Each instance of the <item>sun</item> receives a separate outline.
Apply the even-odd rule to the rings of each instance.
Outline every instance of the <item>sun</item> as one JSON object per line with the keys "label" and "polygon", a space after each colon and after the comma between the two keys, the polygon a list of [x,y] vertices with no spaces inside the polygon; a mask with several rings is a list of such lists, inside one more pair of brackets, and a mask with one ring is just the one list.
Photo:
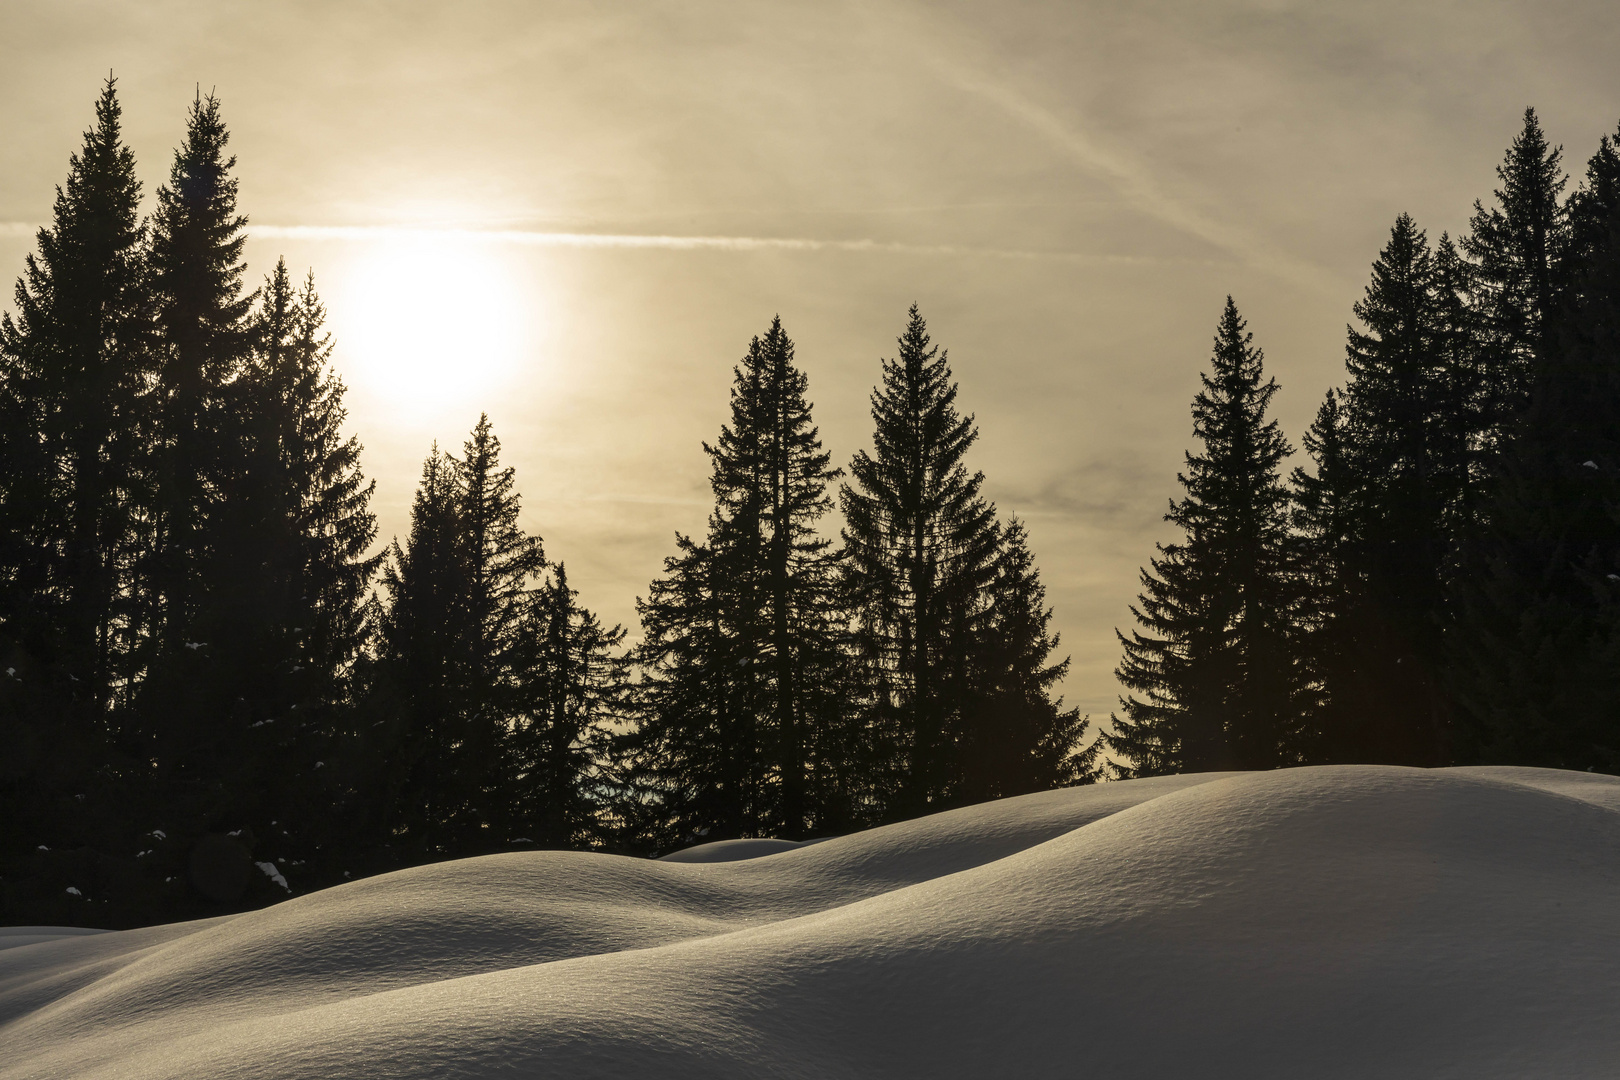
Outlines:
{"label": "sun", "polygon": [[368,391],[398,407],[424,411],[486,397],[514,381],[522,371],[525,349],[531,345],[533,302],[523,294],[514,265],[493,245],[465,235],[422,232],[375,240],[345,274],[339,346]]}

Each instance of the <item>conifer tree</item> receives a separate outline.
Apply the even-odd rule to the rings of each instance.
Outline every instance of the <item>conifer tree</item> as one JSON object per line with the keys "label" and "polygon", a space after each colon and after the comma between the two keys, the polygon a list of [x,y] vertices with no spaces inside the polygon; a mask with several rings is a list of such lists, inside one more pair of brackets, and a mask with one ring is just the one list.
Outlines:
{"label": "conifer tree", "polygon": [[520,498],[515,489],[515,470],[499,464],[500,444],[486,413],[481,418],[464,446],[464,455],[456,464],[468,579],[468,660],[475,690],[474,709],[492,714],[510,714],[504,698],[510,688],[511,652],[527,606],[530,583],[545,569],[545,557],[540,537],[526,534],[519,525]]}
{"label": "conifer tree", "polygon": [[1589,289],[1602,286],[1603,278],[1599,267],[1607,257],[1610,247],[1610,220],[1614,207],[1620,204],[1620,129],[1614,137],[1604,135],[1597,150],[1589,161],[1583,182],[1571,196],[1565,207],[1569,228],[1569,239],[1559,277],[1565,288],[1564,311],[1577,311],[1589,297]]}
{"label": "conifer tree", "polygon": [[1477,201],[1462,248],[1469,259],[1469,284],[1477,325],[1476,360],[1480,385],[1477,479],[1484,476],[1511,436],[1513,425],[1528,403],[1536,361],[1555,340],[1554,322],[1560,303],[1562,258],[1569,243],[1568,220],[1559,197],[1566,183],[1561,166],[1561,149],[1549,145],[1533,109],[1526,108],[1522,132],[1514,138],[1497,173],[1503,186],[1494,192],[1497,205],[1487,210]]}
{"label": "conifer tree", "polygon": [[514,826],[541,847],[578,848],[601,841],[607,823],[603,820],[612,782],[601,774],[614,728],[623,716],[627,661],[619,651],[626,633],[619,625],[606,629],[592,612],[578,603],[578,593],[569,586],[564,564],[556,564],[548,581],[532,593],[517,647],[524,663],[520,675],[520,709],[512,735]]}
{"label": "conifer tree", "polygon": [[405,829],[407,847],[420,853],[469,854],[510,840],[511,730],[523,702],[521,639],[533,581],[546,567],[541,540],[521,530],[514,469],[499,465],[500,445],[485,414],[466,442],[462,459],[431,452],[413,505],[411,533],[404,549],[396,541],[383,583],[392,600],[382,625],[384,696],[398,711],[399,768],[392,780],[397,819]]}
{"label": "conifer tree", "polygon": [[[1371,283],[1353,311],[1364,329],[1349,328],[1343,424],[1335,433],[1317,432],[1308,446],[1334,455],[1313,483],[1302,484],[1308,540],[1314,545],[1312,564],[1324,595],[1317,605],[1336,621],[1311,640],[1332,646],[1332,655],[1316,662],[1327,700],[1321,748],[1330,760],[1436,764],[1446,759],[1449,716],[1438,638],[1443,596],[1443,572],[1450,554],[1452,525],[1468,484],[1470,383],[1453,343],[1454,293],[1416,224],[1403,213],[1374,264]],[[1308,527],[1312,524],[1332,524],[1327,532]]]}
{"label": "conifer tree", "polygon": [[233,827],[240,794],[228,780],[252,724],[236,686],[237,658],[215,654],[232,646],[226,636],[231,620],[232,549],[241,538],[221,510],[247,466],[246,441],[232,423],[230,384],[241,375],[252,343],[250,315],[255,296],[242,290],[245,218],[237,214],[234,158],[225,156],[228,137],[217,99],[209,95],[192,103],[184,142],[176,153],[168,184],[158,189],[152,246],[152,269],[160,340],[155,419],[155,463],[142,582],[146,670],[138,701],[146,740],[138,752],[156,763],[157,795],[179,836]]}
{"label": "conifer tree", "polygon": [[0,633],[42,665],[44,674],[93,715],[110,705],[128,680],[130,569],[135,539],[134,509],[144,466],[142,441],[152,358],[152,304],[148,285],[144,226],[138,219],[139,190],[133,154],[123,143],[115,80],[109,78],[96,105],[96,122],[72,159],[65,188],[58,188],[51,226],[38,232],[39,254],[28,256],[15,292],[17,319],[7,315],[0,333],[0,393],[4,396],[6,457],[0,513],[5,565],[0,571]]}
{"label": "conifer tree", "polygon": [[829,542],[815,535],[814,524],[832,505],[825,488],[837,475],[812,423],[806,376],[794,365],[794,347],[777,318],[735,369],[730,418],[713,446],[706,444],[716,505],[703,546],[678,536],[682,554],[666,561],[666,576],[639,606],[643,617],[644,719],[631,741],[660,791],[674,837],[705,830],[737,836],[769,833],[797,837],[847,816],[850,799],[837,751],[844,722],[837,582]]}
{"label": "conifer tree", "polygon": [[411,510],[409,535],[403,547],[395,539],[382,578],[389,601],[381,625],[379,666],[369,691],[374,703],[385,706],[389,731],[388,820],[408,848],[420,852],[444,851],[440,825],[461,813],[454,789],[455,757],[467,694],[463,643],[467,636],[468,584],[453,460],[440,453],[436,443],[425,461]]}
{"label": "conifer tree", "polygon": [[1482,532],[1468,550],[1451,588],[1455,610],[1447,635],[1456,689],[1468,716],[1466,752],[1487,762],[1620,772],[1620,539],[1620,197],[1620,162],[1607,138],[1589,164],[1586,184],[1573,200],[1576,238],[1556,343],[1543,348],[1530,405],[1498,468]]}
{"label": "conifer tree", "polygon": [[[254,320],[253,348],[243,374],[227,387],[226,403],[246,461],[222,494],[216,534],[228,538],[216,556],[222,632],[211,659],[228,677],[238,703],[234,710],[254,733],[235,769],[237,788],[253,798],[242,810],[262,831],[273,819],[303,847],[302,855],[337,824],[330,812],[310,813],[311,806],[330,803],[340,789],[336,764],[343,757],[353,716],[353,671],[369,641],[372,619],[367,592],[383,555],[366,555],[377,531],[369,501],[375,486],[360,475],[358,441],[342,434],[344,386],[330,368],[331,343],[312,274],[296,289],[282,260],[266,281]],[[315,761],[334,771],[316,775]]]}
{"label": "conifer tree", "polygon": [[1026,525],[1015,517],[1002,532],[997,574],[989,589],[989,622],[973,656],[976,687],[965,721],[959,746],[963,802],[972,803],[1095,780],[1100,745],[1080,746],[1090,722],[1075,709],[1063,710],[1061,698],[1053,698],[1051,690],[1068,672],[1070,658],[1052,662],[1061,639],[1049,629],[1054,612],[1045,603],[1046,593],[1029,547]]}
{"label": "conifer tree", "polygon": [[1356,476],[1350,463],[1344,411],[1340,391],[1330,388],[1301,442],[1316,467],[1314,473],[1298,465],[1289,476],[1294,504],[1290,515],[1297,541],[1301,604],[1298,620],[1301,658],[1304,668],[1307,745],[1305,751],[1306,760],[1335,761],[1339,754],[1324,744],[1322,733],[1349,727],[1336,714],[1344,700],[1328,697],[1324,687],[1350,681],[1355,670],[1352,611],[1361,591],[1354,573],[1352,545],[1357,535]]}
{"label": "conifer tree", "polygon": [[1294,635],[1300,602],[1287,516],[1288,496],[1278,472],[1290,450],[1275,421],[1264,415],[1278,385],[1263,374],[1263,357],[1229,296],[1217,331],[1210,371],[1193,403],[1194,435],[1204,443],[1203,454],[1186,454],[1187,472],[1177,476],[1187,493],[1172,504],[1166,519],[1185,531],[1185,540],[1159,547],[1160,554],[1141,575],[1144,591],[1132,611],[1142,628],[1120,638],[1125,653],[1117,674],[1125,686],[1144,695],[1124,697],[1111,734],[1104,736],[1117,775],[1132,776],[1232,768],[1271,768],[1298,762],[1304,742],[1303,720],[1307,703]]}
{"label": "conifer tree", "polygon": [[748,613],[737,608],[725,565],[710,548],[676,532],[677,553],[664,559],[664,575],[650,583],[647,597],[636,601],[644,638],[635,658],[642,675],[634,690],[635,725],[616,742],[614,753],[629,790],[623,810],[633,818],[626,827],[659,849],[704,838],[734,838],[758,834],[766,817],[766,779],[752,722],[759,699],[735,623]]}
{"label": "conifer tree", "polygon": [[[286,513],[292,519],[292,579],[280,586],[292,615],[294,666],[309,673],[294,692],[313,706],[337,702],[348,694],[347,683],[355,662],[368,645],[371,628],[367,592],[384,556],[366,554],[376,536],[376,520],[369,503],[376,486],[361,474],[358,438],[343,435],[345,386],[331,367],[332,342],[324,329],[326,314],[310,274],[290,304],[289,338],[277,348],[264,338],[253,369],[269,415],[280,416],[281,428],[272,432]],[[273,287],[279,296],[288,294],[284,264],[279,264]],[[266,334],[278,333],[278,323],[264,323]]]}
{"label": "conifer tree", "polygon": [[[132,569],[137,536],[135,509],[144,481],[143,439],[152,363],[152,307],[134,156],[123,142],[115,81],[109,77],[95,105],[95,119],[56,194],[51,224],[37,232],[38,252],[28,256],[15,290],[15,312],[0,320],[0,822],[0,906],[22,921],[74,923],[87,916],[64,908],[58,871],[67,860],[103,859],[133,842],[124,774],[131,770],[115,749],[132,678]],[[150,892],[131,883],[113,902],[138,908]],[[104,906],[110,897],[85,883],[90,897]]]}
{"label": "conifer tree", "polygon": [[854,483],[841,486],[847,587],[854,607],[856,638],[868,680],[877,757],[874,770],[880,816],[891,819],[918,815],[958,799],[961,789],[957,743],[972,694],[967,661],[982,639],[987,606],[982,601],[996,575],[999,538],[994,507],[980,495],[983,473],[969,473],[962,461],[978,435],[972,416],[959,415],[948,355],[932,345],[924,321],[913,304],[896,359],[883,361],[883,384],[872,393],[873,452],[858,451],[849,469]]}

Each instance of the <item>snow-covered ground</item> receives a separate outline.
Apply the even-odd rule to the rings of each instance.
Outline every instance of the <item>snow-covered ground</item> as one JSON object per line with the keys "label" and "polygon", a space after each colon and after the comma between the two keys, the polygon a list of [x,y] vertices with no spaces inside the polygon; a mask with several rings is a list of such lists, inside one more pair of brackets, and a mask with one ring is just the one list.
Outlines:
{"label": "snow-covered ground", "polygon": [[1540,770],[1335,767],[1152,779],[1024,796],[808,845],[763,841],[710,845],[659,861],[559,852],[508,854],[399,871],[230,918],[112,933],[25,928],[0,932],[0,1077],[220,1078],[225,1077],[1042,1077],[1606,1077],[1620,1076],[1620,779]]}

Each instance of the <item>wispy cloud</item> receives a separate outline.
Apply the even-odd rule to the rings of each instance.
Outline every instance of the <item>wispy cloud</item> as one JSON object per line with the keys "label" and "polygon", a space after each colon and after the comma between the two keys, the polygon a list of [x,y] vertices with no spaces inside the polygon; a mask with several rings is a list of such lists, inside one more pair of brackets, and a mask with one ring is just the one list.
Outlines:
{"label": "wispy cloud", "polygon": [[836,252],[1080,262],[1157,263],[1164,259],[1113,254],[895,242],[866,239],[823,239],[796,237],[598,233],[456,228],[430,228],[410,226],[252,225],[248,233],[255,238],[343,241],[370,241],[406,239],[451,240],[534,247],[565,248],[757,251]]}
{"label": "wispy cloud", "polygon": [[991,103],[1089,173],[1104,180],[1132,208],[1229,254],[1233,259],[1293,280],[1304,280],[1327,295],[1342,295],[1345,285],[1322,266],[1282,249],[1245,229],[1202,212],[1171,192],[1151,171],[1129,155],[1082,130],[1003,79],[990,74],[990,64],[969,55],[970,49],[947,47],[937,42],[934,46],[918,52],[943,81]]}
{"label": "wispy cloud", "polygon": [[[249,239],[281,239],[342,242],[370,242],[407,240],[471,242],[526,247],[553,248],[755,252],[762,251],[867,253],[971,259],[1027,260],[1072,263],[1152,264],[1211,261],[1205,259],[942,244],[922,244],[864,239],[825,239],[794,237],[602,233],[393,225],[251,225],[248,229]],[[32,237],[41,226],[25,222],[0,222],[0,236]]]}

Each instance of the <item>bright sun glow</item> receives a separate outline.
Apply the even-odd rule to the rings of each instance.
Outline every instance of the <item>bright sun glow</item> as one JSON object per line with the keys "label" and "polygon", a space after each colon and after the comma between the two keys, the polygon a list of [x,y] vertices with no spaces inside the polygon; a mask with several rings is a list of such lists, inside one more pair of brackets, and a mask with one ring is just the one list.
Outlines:
{"label": "bright sun glow", "polygon": [[531,300],[517,286],[513,268],[498,248],[466,237],[414,234],[380,240],[345,275],[339,345],[369,391],[401,407],[425,410],[490,394],[514,380],[531,346]]}

